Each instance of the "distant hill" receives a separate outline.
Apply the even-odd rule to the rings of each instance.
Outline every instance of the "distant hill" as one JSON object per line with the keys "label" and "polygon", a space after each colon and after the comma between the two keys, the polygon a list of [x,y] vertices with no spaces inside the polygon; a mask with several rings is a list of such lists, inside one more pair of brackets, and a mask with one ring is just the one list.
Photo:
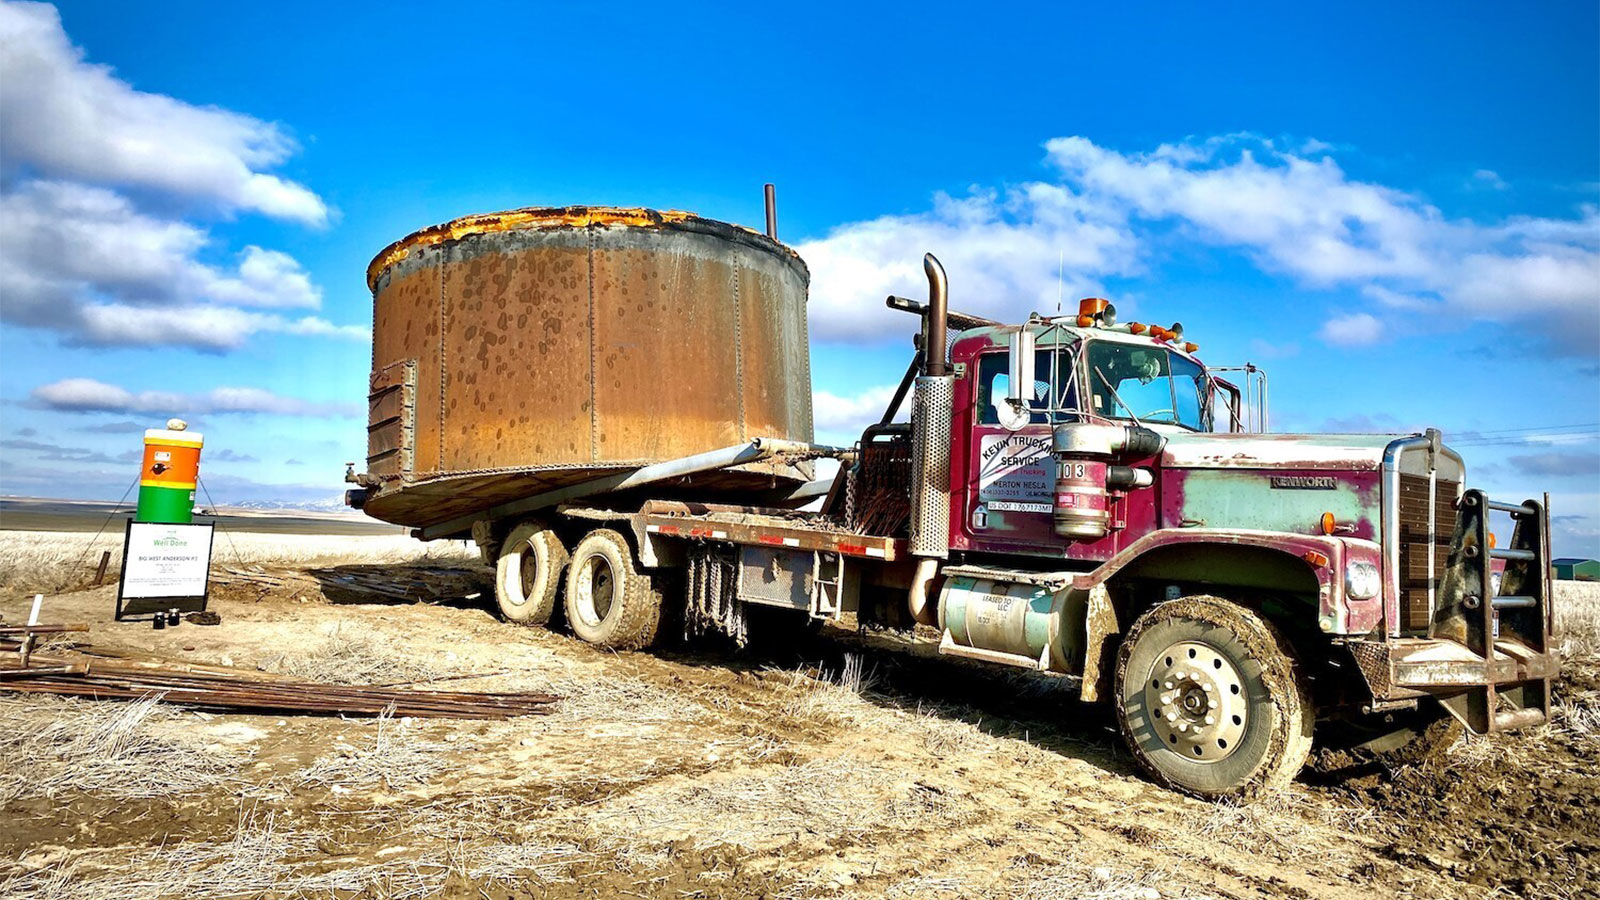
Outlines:
{"label": "distant hill", "polygon": [[229,504],[223,504],[224,508],[270,511],[275,510],[283,510],[342,513],[351,511],[345,503],[342,494],[328,499],[307,501],[267,500],[242,500]]}

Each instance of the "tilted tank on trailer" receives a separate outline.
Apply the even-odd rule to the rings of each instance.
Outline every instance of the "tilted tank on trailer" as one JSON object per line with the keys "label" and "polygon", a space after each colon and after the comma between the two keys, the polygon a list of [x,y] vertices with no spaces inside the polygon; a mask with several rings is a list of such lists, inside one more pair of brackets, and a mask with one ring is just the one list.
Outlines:
{"label": "tilted tank on trailer", "polygon": [[[559,605],[578,638],[615,649],[654,643],[665,610],[679,608],[689,629],[744,636],[750,609],[777,609],[795,629],[825,619],[937,632],[939,653],[1079,677],[1083,700],[1111,702],[1132,755],[1158,782],[1205,797],[1237,795],[1291,779],[1307,759],[1315,721],[1332,718],[1374,752],[1428,749],[1462,726],[1480,734],[1543,724],[1559,662],[1551,636],[1548,512],[1540,500],[1501,504],[1467,485],[1465,464],[1438,434],[1318,435],[1266,433],[1265,375],[1246,366],[1240,388],[1200,362],[1181,328],[1118,322],[1111,303],[1085,299],[1076,313],[1007,325],[949,310],[944,269],[929,254],[927,303],[891,297],[889,305],[921,317],[915,354],[890,408],[850,449],[811,444],[805,265],[775,238],[769,195],[767,235],[679,213],[589,208],[530,210],[464,219],[418,233],[388,248],[368,270],[376,303],[367,467],[349,501],[426,539],[471,536],[496,569],[496,599],[509,620],[542,625]],[[839,459],[837,476],[808,483],[813,459]],[[1502,546],[1488,529],[1491,512],[1509,515],[1514,526]],[[893,421],[909,397],[910,423]]]}

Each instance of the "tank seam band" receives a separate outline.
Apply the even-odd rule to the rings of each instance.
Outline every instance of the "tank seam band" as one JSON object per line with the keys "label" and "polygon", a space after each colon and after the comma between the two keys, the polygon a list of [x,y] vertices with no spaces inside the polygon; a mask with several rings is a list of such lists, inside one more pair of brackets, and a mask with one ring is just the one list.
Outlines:
{"label": "tank seam band", "polygon": [[597,344],[595,302],[595,260],[596,230],[591,226],[588,230],[588,303],[589,337],[589,408],[591,420],[591,462],[599,462],[599,427],[597,410],[596,379],[596,348]]}
{"label": "tank seam band", "polygon": [[741,290],[743,273],[736,255],[733,267],[733,293],[735,344],[736,387],[738,396],[738,403],[740,438],[746,440],[751,437],[747,420],[744,384],[744,371],[742,325],[742,301]]}

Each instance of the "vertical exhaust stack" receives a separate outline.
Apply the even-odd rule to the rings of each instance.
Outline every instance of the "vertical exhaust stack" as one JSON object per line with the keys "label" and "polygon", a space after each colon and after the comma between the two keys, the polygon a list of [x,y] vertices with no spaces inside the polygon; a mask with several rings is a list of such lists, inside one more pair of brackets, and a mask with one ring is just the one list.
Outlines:
{"label": "vertical exhaust stack", "polygon": [[914,456],[911,500],[910,547],[912,554],[920,558],[909,594],[910,612],[918,622],[931,625],[937,624],[937,605],[929,602],[929,589],[938,569],[938,560],[949,557],[951,420],[953,409],[953,377],[947,374],[946,341],[948,306],[947,278],[940,262],[931,253],[924,256],[924,266],[929,282],[929,296],[924,333],[924,375],[915,380],[912,420]]}

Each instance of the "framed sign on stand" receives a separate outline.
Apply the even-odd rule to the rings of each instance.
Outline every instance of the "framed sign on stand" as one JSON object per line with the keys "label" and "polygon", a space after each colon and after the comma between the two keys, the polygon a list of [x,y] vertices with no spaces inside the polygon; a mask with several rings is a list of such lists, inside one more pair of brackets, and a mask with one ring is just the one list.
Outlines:
{"label": "framed sign on stand", "polygon": [[177,609],[181,612],[205,611],[208,599],[209,583],[208,576],[214,530],[214,524],[177,524],[136,522],[129,520],[125,537],[125,548],[117,596],[116,619]]}

